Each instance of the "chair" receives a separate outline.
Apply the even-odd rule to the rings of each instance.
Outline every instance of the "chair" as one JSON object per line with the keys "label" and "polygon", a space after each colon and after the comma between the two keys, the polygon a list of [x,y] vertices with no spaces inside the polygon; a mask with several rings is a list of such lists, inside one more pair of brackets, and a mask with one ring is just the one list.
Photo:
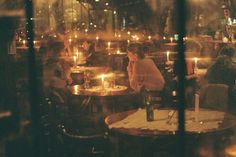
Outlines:
{"label": "chair", "polygon": [[229,87],[227,85],[223,84],[208,84],[206,85],[200,89],[200,107],[213,109],[227,111],[228,107],[229,98],[228,91]]}
{"label": "chair", "polygon": [[66,156],[91,157],[108,157],[110,153],[109,152],[109,144],[107,134],[102,132],[98,133],[90,133],[92,129],[94,132],[94,128],[69,129],[67,128],[62,124],[58,126],[59,130],[60,134],[61,132],[63,150],[64,150],[63,154]]}

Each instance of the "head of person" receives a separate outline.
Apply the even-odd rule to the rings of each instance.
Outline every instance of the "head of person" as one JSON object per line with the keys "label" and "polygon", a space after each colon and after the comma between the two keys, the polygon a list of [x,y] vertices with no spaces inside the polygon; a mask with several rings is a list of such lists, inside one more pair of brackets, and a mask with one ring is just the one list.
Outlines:
{"label": "head of person", "polygon": [[220,54],[225,56],[232,57],[234,56],[234,50],[235,52],[234,48],[230,47],[225,47],[221,50]]}
{"label": "head of person", "polygon": [[132,44],[128,45],[127,51],[128,53],[128,57],[130,61],[136,61],[140,59],[144,59],[145,56],[143,46],[141,44],[137,43],[130,43]]}

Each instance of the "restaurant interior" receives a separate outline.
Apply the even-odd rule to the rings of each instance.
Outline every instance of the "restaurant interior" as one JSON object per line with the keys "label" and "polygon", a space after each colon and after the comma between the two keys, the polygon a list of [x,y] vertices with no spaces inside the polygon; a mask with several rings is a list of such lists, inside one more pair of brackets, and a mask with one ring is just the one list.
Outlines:
{"label": "restaurant interior", "polygon": [[64,0],[0,0],[0,128],[0,157],[236,157],[236,23],[236,0]]}

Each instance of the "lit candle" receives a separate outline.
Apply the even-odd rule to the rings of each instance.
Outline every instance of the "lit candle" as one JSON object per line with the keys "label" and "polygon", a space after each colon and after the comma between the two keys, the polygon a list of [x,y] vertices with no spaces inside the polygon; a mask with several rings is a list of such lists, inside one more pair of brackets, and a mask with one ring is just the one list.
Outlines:
{"label": "lit candle", "polygon": [[127,40],[128,45],[130,42],[130,40]]}
{"label": "lit candle", "polygon": [[73,56],[74,64],[74,66],[76,66],[77,56]]}
{"label": "lit candle", "polygon": [[78,37],[76,33],[75,38],[77,38]]}
{"label": "lit candle", "polygon": [[33,42],[34,46],[36,43],[35,39]]}
{"label": "lit candle", "polygon": [[128,31],[127,34],[130,35],[130,31]]}
{"label": "lit candle", "polygon": [[196,56],[194,59],[195,65],[196,70],[197,68],[198,58]]}
{"label": "lit candle", "polygon": [[24,40],[22,42],[24,47],[25,45],[26,47],[26,41]]}
{"label": "lit candle", "polygon": [[148,36],[148,39],[151,40],[151,36]]}
{"label": "lit candle", "polygon": [[79,94],[79,87],[80,86],[76,85],[74,87],[74,93],[75,95]]}
{"label": "lit candle", "polygon": [[166,40],[166,37],[164,35],[163,40]]}
{"label": "lit candle", "polygon": [[173,37],[170,37],[171,44],[173,41]]}
{"label": "lit candle", "polygon": [[96,36],[96,40],[98,41],[99,40],[99,36]]}
{"label": "lit candle", "polygon": [[120,50],[118,48],[117,53],[118,54],[120,54]]}
{"label": "lit candle", "polygon": [[69,42],[71,45],[72,40],[70,37]]}
{"label": "lit candle", "polygon": [[108,49],[110,49],[110,47],[111,43],[109,41],[108,43]]}
{"label": "lit candle", "polygon": [[175,90],[173,91],[172,92],[172,96],[176,96],[177,95]]}
{"label": "lit candle", "polygon": [[169,56],[170,52],[168,50],[166,54],[167,56],[167,62],[169,62],[170,58],[169,60]]}
{"label": "lit candle", "polygon": [[101,77],[102,89],[104,89],[105,88],[104,83],[105,78],[105,74],[103,74],[99,77]]}

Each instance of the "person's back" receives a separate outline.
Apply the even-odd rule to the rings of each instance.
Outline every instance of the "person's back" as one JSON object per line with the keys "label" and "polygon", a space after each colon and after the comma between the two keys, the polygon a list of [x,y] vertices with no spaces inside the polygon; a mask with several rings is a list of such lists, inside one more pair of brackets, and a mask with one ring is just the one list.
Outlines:
{"label": "person's back", "polygon": [[159,91],[163,90],[165,82],[165,81],[161,73],[157,67],[156,66],[154,62],[150,59],[144,58],[145,59],[138,60],[134,65],[134,77],[137,77],[139,84],[142,84],[145,89],[153,91]]}

